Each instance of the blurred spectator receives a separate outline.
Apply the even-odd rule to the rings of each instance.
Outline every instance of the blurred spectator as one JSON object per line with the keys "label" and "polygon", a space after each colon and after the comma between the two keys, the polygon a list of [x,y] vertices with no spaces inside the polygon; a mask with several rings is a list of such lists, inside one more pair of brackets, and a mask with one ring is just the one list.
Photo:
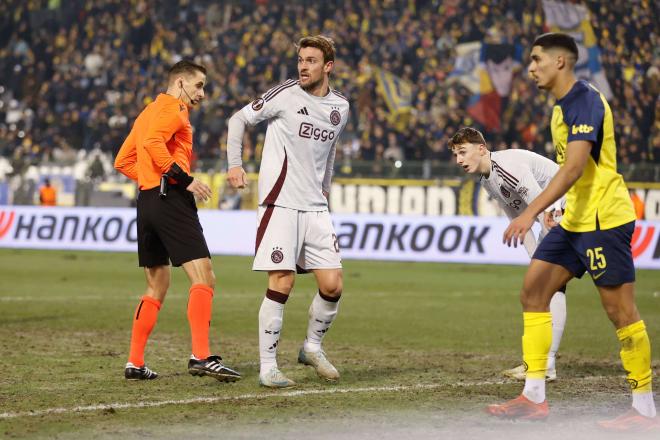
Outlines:
{"label": "blurred spectator", "polygon": [[56,189],[52,186],[49,178],[45,178],[44,182],[39,191],[40,196],[39,198],[41,206],[56,206],[57,202],[57,193]]}
{"label": "blurred spectator", "polygon": [[87,173],[89,178],[93,181],[99,182],[103,180],[106,175],[106,171],[103,163],[101,159],[101,155],[98,153],[96,153],[89,166]]}
{"label": "blurred spectator", "polygon": [[[353,101],[349,135],[337,151],[337,165],[352,159],[373,160],[376,171],[383,159],[449,161],[452,155],[445,149],[446,133],[468,124],[479,128],[498,145],[516,146],[552,156],[548,123],[552,104],[530,84],[523,68],[514,74],[511,94],[503,104],[500,130],[489,133],[466,113],[471,92],[446,80],[453,68],[457,43],[476,41],[513,44],[527,51],[535,36],[545,31],[541,2],[456,0],[387,0],[382,2],[333,0],[312,6],[306,1],[275,2],[238,0],[220,3],[212,0],[129,0],[130,7],[116,0],[29,1],[5,0],[0,3],[0,155],[11,159],[16,173],[27,165],[50,161],[67,164],[75,163],[78,150],[114,153],[129,130],[128,124],[159,90],[158,80],[169,66],[184,57],[193,57],[209,69],[207,99],[193,117],[196,153],[200,159],[225,159],[226,117],[279,82],[296,75],[296,66],[291,61],[298,28],[309,34],[324,33],[336,39],[340,52],[331,84]],[[657,7],[654,2],[617,0],[605,2],[586,0],[601,53],[602,64],[615,97],[611,99],[619,142],[619,159],[624,163],[660,161],[660,115],[657,110],[660,76]],[[393,124],[383,97],[377,92],[374,67],[385,69],[413,86],[409,122],[398,127]],[[245,160],[259,160],[263,141],[262,126],[246,133]]]}
{"label": "blurred spectator", "polygon": [[230,186],[226,186],[223,191],[223,194],[218,207],[223,210],[236,210],[240,209],[241,201],[241,193],[239,193],[237,189],[235,189]]}

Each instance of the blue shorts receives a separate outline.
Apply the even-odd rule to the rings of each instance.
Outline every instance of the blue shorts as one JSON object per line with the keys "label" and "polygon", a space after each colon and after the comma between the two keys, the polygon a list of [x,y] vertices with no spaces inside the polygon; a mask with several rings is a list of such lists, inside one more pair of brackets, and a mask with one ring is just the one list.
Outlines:
{"label": "blue shorts", "polygon": [[588,270],[595,284],[599,286],[612,286],[635,281],[635,271],[631,249],[631,243],[635,221],[607,230],[598,230],[586,232],[571,232],[564,229],[560,226],[553,227],[539,244],[532,258],[563,266],[579,279]]}

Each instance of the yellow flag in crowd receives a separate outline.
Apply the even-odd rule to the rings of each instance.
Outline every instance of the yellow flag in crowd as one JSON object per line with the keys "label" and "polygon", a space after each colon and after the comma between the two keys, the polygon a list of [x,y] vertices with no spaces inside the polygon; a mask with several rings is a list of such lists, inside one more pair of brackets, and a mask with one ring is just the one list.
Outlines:
{"label": "yellow flag in crowd", "polygon": [[389,121],[398,131],[403,131],[409,120],[412,108],[412,84],[409,82],[385,70],[373,67],[373,71],[377,81],[377,90],[385,100],[390,113]]}

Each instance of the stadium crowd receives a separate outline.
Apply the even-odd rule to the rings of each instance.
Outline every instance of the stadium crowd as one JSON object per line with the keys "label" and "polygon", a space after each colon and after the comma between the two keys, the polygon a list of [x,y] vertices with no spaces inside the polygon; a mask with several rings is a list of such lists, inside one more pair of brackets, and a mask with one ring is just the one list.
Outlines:
{"label": "stadium crowd", "polygon": [[[0,155],[10,159],[16,173],[28,165],[42,162],[73,163],[80,159],[80,151],[102,150],[114,155],[129,129],[128,124],[158,92],[167,67],[182,58],[191,58],[209,67],[207,98],[200,110],[192,113],[197,157],[224,159],[226,152],[226,122],[232,113],[274,85],[296,74],[294,43],[301,35],[323,33],[336,39],[339,57],[332,78],[332,85],[352,100],[352,114],[338,150],[338,159],[450,161],[447,139],[459,126],[470,125],[483,129],[466,111],[471,93],[448,78],[454,67],[456,44],[466,42],[512,43],[526,50],[533,38],[545,30],[541,1],[498,0],[487,3],[475,0],[367,0],[312,2],[298,1],[280,2],[263,0],[220,2],[205,0],[131,0],[129,9],[122,0],[8,0],[0,3]],[[602,63],[615,97],[609,100],[616,118],[621,163],[660,162],[660,51],[653,1],[639,0],[631,10],[626,0],[586,1],[602,55]],[[551,105],[526,77],[524,61],[513,80],[510,96],[504,101],[500,130],[486,133],[496,148],[511,146],[553,155],[548,124]],[[388,107],[378,91],[372,71],[375,65],[412,84],[412,112],[404,127],[396,127],[388,121]],[[263,127],[248,133],[244,148],[244,160],[258,160],[263,142]]]}

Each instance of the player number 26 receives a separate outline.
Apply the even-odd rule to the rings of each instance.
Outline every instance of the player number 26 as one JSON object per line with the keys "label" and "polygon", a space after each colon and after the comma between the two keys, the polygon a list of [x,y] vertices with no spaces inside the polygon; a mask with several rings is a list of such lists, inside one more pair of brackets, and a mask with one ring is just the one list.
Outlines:
{"label": "player number 26", "polygon": [[603,247],[597,247],[592,249],[591,248],[586,250],[586,254],[590,261],[590,268],[593,270],[602,269],[606,268],[607,263],[605,257],[602,253]]}

